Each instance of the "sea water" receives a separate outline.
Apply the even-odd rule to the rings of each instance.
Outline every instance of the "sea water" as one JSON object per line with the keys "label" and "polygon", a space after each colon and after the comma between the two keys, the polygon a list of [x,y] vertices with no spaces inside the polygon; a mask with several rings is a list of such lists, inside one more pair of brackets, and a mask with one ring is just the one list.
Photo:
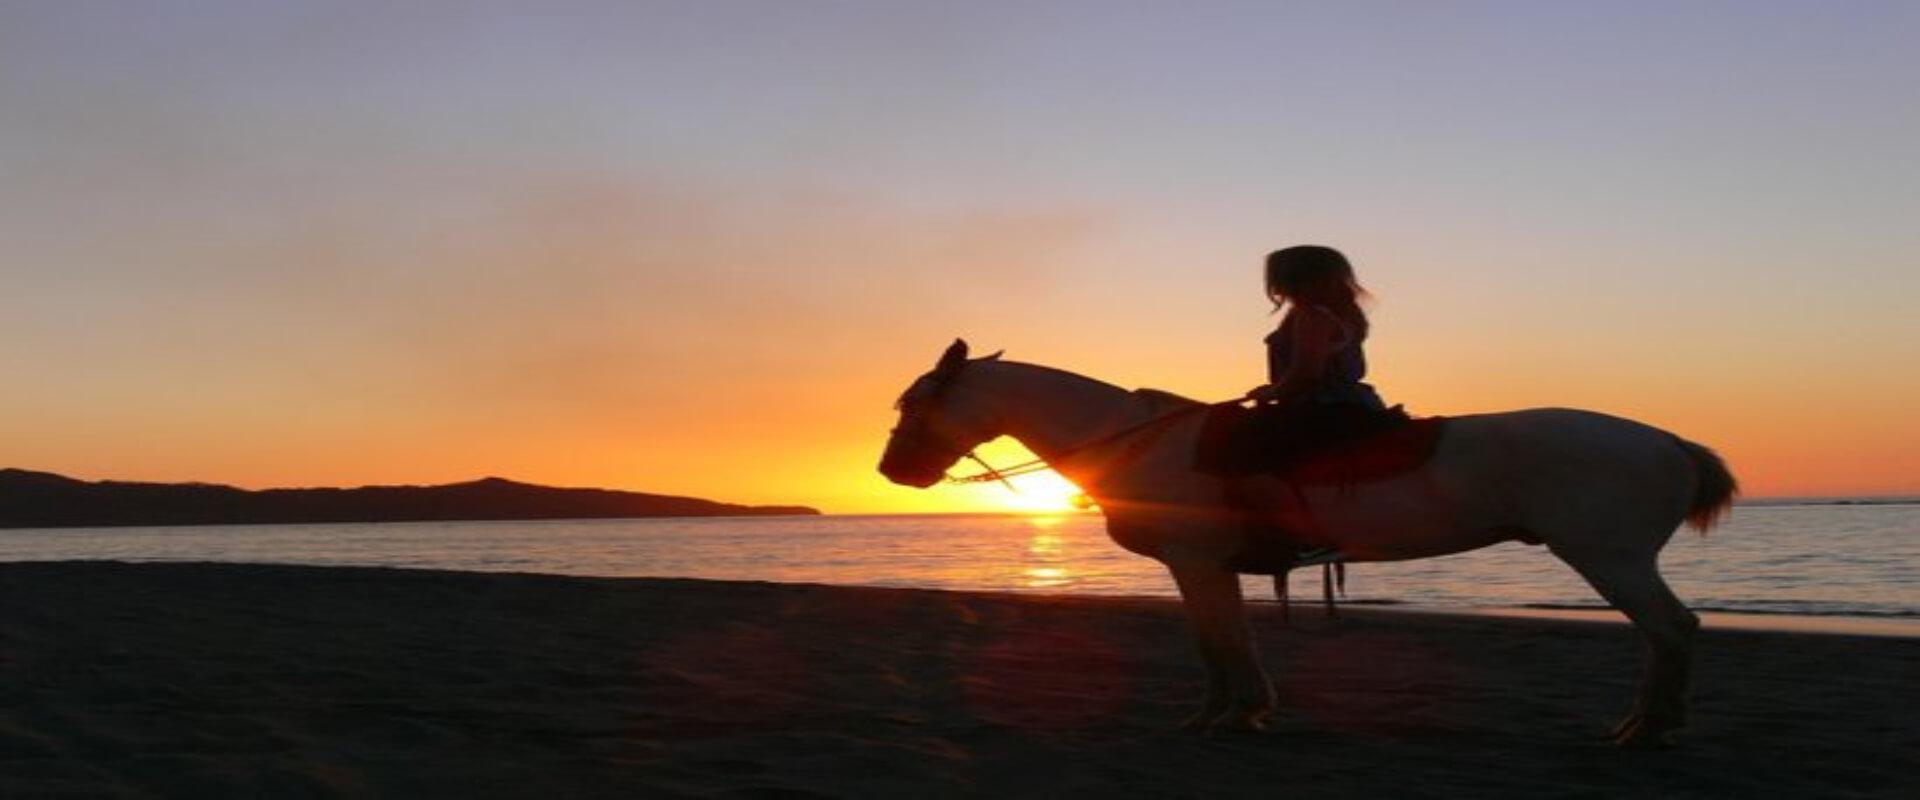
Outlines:
{"label": "sea water", "polygon": [[[1124,551],[1107,539],[1098,513],[1056,515],[838,515],[820,516],[0,530],[0,561],[59,560],[200,561],[372,566],[620,577],[676,577],[900,587],[1103,595],[1175,596],[1174,585],[1159,564]],[[1677,592],[1698,610],[1760,615],[1883,620],[1920,634],[1920,503],[1743,504],[1707,537],[1681,530],[1662,554],[1662,569]],[[1350,567],[1349,601],[1453,609],[1597,609],[1605,606],[1577,576],[1542,548],[1512,543],[1454,556],[1410,562],[1357,564]],[[1318,570],[1297,571],[1296,593],[1317,595]],[[1248,578],[1249,594],[1267,597],[1263,579]]]}

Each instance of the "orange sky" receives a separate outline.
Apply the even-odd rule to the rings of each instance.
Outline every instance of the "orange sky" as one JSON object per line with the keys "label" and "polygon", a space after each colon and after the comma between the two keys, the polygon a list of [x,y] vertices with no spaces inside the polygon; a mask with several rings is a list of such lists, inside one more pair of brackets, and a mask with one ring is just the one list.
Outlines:
{"label": "orange sky", "polygon": [[1721,450],[1754,496],[1920,494],[1919,358],[1920,160],[1917,13],[1907,4],[1861,4],[1842,16],[1791,3],[1752,3],[1738,19],[1648,2],[1589,8],[1493,2],[1430,12],[1421,4],[1088,11],[1074,3],[793,6],[751,3],[753,24],[720,6],[563,2],[564,15],[430,3],[298,11],[211,0],[186,12],[159,5],[103,15],[80,4],[14,4],[0,11],[0,165],[10,190],[0,202],[6,292],[0,294],[0,463],[83,478],[221,482],[249,487],[451,482],[486,475],[858,512],[971,510],[1029,503],[996,487],[903,490],[873,473],[897,393],[957,335],[1015,358],[1216,401],[1261,381],[1260,339],[1273,322],[1258,291],[1258,259],[1275,246],[1314,241],[1347,249],[1375,294],[1374,380],[1391,401],[1438,415],[1554,404],[1598,409],[1658,424]]}

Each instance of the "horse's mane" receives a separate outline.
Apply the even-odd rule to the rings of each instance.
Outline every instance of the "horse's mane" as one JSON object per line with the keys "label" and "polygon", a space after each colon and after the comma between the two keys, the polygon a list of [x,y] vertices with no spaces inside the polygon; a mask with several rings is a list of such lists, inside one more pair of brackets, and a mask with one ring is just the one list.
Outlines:
{"label": "horse's mane", "polygon": [[975,364],[995,364],[1039,372],[1047,373],[1074,381],[1122,391],[1126,391],[1110,383],[1067,370],[1059,368],[1031,363],[994,358],[977,360]]}
{"label": "horse's mane", "polygon": [[[1130,391],[1133,396],[1147,403],[1151,409],[1157,412],[1180,410],[1192,406],[1203,405],[1199,401],[1168,391],[1151,388],[1141,388]],[[1117,391],[1128,391],[1116,385],[1077,373],[1058,368],[1025,362],[996,360],[1000,364],[1049,373],[1069,379]]]}
{"label": "horse's mane", "polygon": [[1157,412],[1169,412],[1182,410],[1204,404],[1199,401],[1168,391],[1151,388],[1142,388],[1133,391],[1135,396],[1145,401]]}

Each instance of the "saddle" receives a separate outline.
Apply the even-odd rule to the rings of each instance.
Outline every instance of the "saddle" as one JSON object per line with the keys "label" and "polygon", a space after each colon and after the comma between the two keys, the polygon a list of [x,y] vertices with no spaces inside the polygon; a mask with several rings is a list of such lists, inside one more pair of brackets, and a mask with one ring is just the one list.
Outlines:
{"label": "saddle", "polygon": [[1311,549],[1269,517],[1254,498],[1240,494],[1244,487],[1230,479],[1264,474],[1279,478],[1297,494],[1303,486],[1351,486],[1388,479],[1425,465],[1435,451],[1448,423],[1445,417],[1412,418],[1399,406],[1381,411],[1357,408],[1277,409],[1224,404],[1209,409],[1195,453],[1196,470],[1224,479],[1226,503],[1241,513],[1250,532],[1241,550],[1227,564],[1237,573],[1273,575],[1283,581],[1291,568],[1340,559],[1338,552]]}
{"label": "saddle", "polygon": [[1417,469],[1428,461],[1436,450],[1446,424],[1444,416],[1404,420],[1351,441],[1336,443],[1326,449],[1282,465],[1277,475],[1296,485],[1350,485],[1386,479]]}
{"label": "saddle", "polygon": [[1361,408],[1329,407],[1306,410],[1263,407],[1247,408],[1231,403],[1210,407],[1196,447],[1195,466],[1201,472],[1223,478],[1270,474],[1297,486],[1353,485],[1389,478],[1418,468],[1432,456],[1445,429],[1446,417],[1411,418],[1400,405],[1380,411]]}

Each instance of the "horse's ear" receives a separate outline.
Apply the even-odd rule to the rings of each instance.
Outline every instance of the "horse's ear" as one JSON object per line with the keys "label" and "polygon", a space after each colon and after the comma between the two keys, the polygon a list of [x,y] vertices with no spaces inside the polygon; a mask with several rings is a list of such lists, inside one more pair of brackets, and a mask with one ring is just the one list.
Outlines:
{"label": "horse's ear", "polygon": [[998,361],[1004,354],[1005,350],[1001,350],[995,352],[980,359],[984,361]]}
{"label": "horse's ear", "polygon": [[960,368],[968,358],[969,346],[963,339],[956,339],[953,344],[948,347],[937,364],[935,371],[941,373],[949,373]]}

